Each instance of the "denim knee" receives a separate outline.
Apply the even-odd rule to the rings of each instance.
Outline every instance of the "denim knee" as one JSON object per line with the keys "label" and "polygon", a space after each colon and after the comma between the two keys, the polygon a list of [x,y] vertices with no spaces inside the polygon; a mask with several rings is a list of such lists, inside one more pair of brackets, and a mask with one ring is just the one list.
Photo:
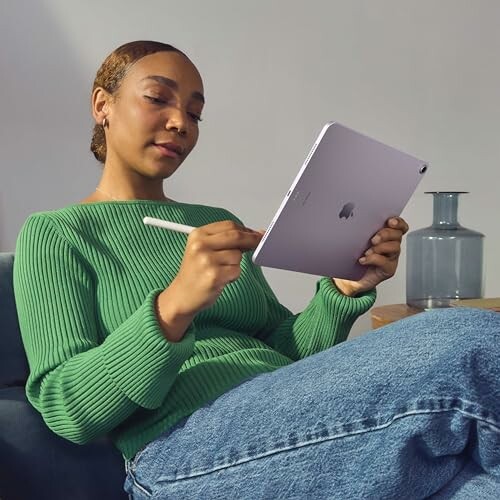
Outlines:
{"label": "denim knee", "polygon": [[391,338],[391,344],[397,349],[412,350],[414,359],[427,360],[429,366],[441,373],[447,370],[457,373],[465,373],[478,368],[482,364],[486,365],[480,371],[486,370],[498,374],[499,365],[497,360],[500,353],[500,313],[470,308],[448,308],[429,311],[415,315],[382,328],[378,333]]}
{"label": "denim knee", "polygon": [[404,320],[404,328],[414,330],[423,334],[429,334],[433,336],[442,336],[446,343],[456,340],[463,343],[475,344],[485,342],[490,343],[493,339],[500,342],[500,313],[474,308],[450,308],[436,309],[412,316]]}

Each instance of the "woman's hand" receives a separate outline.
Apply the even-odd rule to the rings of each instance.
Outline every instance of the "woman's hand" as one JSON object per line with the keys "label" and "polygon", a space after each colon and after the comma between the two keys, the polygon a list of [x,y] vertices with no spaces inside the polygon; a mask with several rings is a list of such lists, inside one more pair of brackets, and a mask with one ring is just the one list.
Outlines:
{"label": "woman's hand", "polygon": [[407,223],[401,217],[393,217],[388,220],[385,227],[380,230],[372,237],[371,241],[372,245],[359,260],[360,264],[367,267],[365,275],[358,281],[353,281],[333,278],[335,284],[340,291],[346,295],[353,296],[359,293],[375,288],[379,283],[392,277],[396,271],[401,250],[401,243],[403,235],[406,234],[409,228]]}
{"label": "woman's hand", "polygon": [[172,341],[177,341],[181,339],[190,323],[196,314],[214,304],[226,285],[238,279],[241,272],[240,263],[244,252],[256,248],[263,236],[263,232],[254,231],[244,227],[232,221],[222,221],[199,227],[192,231],[188,237],[184,255],[178,273],[169,286],[157,298],[157,315],[167,338]]}

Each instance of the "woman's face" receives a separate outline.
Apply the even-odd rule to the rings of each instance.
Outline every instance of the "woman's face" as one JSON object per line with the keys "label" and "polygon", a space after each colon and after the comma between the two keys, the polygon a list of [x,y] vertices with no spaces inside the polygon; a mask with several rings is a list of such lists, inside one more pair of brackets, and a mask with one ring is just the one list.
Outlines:
{"label": "woman's face", "polygon": [[109,125],[106,129],[107,164],[113,162],[122,168],[126,168],[152,179],[170,177],[194,147],[199,136],[198,124],[204,103],[202,80],[196,68],[184,55],[174,52],[158,52],[142,58],[132,65],[124,78],[116,95],[104,105],[104,111]]}

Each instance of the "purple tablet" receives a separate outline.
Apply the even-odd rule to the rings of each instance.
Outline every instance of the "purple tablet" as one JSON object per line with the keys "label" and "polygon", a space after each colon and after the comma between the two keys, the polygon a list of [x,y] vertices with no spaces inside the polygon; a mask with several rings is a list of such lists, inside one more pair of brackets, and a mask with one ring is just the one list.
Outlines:
{"label": "purple tablet", "polygon": [[370,240],[391,216],[399,216],[428,168],[427,162],[416,158],[337,123],[331,122],[324,126],[252,257],[254,263],[262,266],[290,270],[314,275],[359,280],[366,271],[357,261],[371,245]]}

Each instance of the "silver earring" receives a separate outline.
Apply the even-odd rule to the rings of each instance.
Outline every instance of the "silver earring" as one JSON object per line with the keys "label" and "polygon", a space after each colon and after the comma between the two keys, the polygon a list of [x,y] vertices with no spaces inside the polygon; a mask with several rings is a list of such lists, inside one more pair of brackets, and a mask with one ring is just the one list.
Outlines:
{"label": "silver earring", "polygon": [[107,125],[107,120],[105,116],[102,122],[102,126],[104,129]]}

